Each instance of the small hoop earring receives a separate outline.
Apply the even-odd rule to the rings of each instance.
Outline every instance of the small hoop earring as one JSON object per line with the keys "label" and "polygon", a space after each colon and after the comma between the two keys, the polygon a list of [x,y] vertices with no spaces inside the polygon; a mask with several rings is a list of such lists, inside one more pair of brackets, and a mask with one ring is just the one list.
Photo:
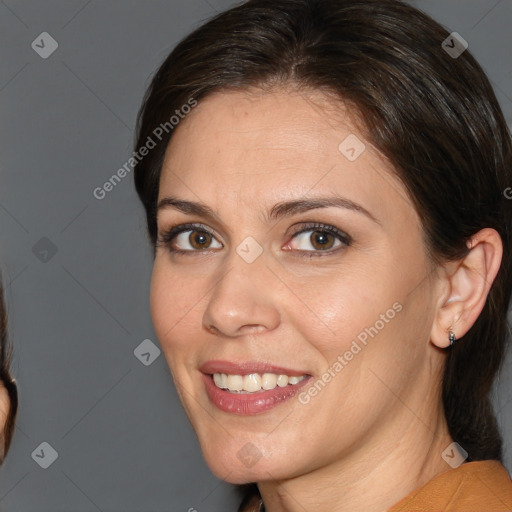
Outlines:
{"label": "small hoop earring", "polygon": [[453,346],[456,340],[456,338],[452,330],[449,331],[449,336],[450,346]]}

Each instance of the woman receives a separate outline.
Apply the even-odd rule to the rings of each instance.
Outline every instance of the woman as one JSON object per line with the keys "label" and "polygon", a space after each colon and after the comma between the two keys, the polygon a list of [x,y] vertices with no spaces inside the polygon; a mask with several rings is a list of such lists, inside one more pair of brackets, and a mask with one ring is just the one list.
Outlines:
{"label": "woman", "polygon": [[0,463],[3,462],[7,454],[13,437],[18,405],[17,387],[15,379],[10,375],[10,363],[12,355],[12,346],[9,341],[7,330],[7,315],[4,300],[4,292],[0,283]]}
{"label": "woman", "polygon": [[450,34],[425,14],[398,0],[252,0],[220,14],[190,34],[172,52],[154,76],[139,115],[136,149],[142,156],[135,165],[135,185],[146,212],[149,235],[155,251],[150,301],[153,323],[181,399],[211,470],[219,477],[234,484],[253,484],[239,510],[296,511],[511,510],[512,484],[502,462],[502,441],[488,395],[505,350],[507,307],[511,292],[511,204],[502,193],[512,182],[511,136],[487,78],[458,35]]}

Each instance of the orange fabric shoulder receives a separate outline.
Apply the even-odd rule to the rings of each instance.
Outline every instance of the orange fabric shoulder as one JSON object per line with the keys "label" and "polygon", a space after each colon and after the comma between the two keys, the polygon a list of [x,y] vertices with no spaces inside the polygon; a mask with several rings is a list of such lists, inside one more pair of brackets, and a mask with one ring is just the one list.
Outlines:
{"label": "orange fabric shoulder", "polygon": [[512,482],[506,469],[499,461],[493,460],[468,462],[454,469],[449,470],[437,476],[419,488],[414,491],[388,510],[389,512],[512,512]]}

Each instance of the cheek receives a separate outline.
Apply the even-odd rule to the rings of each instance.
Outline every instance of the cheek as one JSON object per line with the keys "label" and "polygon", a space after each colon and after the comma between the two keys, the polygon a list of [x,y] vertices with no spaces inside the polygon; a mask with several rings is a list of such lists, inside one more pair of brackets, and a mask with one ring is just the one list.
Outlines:
{"label": "cheek", "polygon": [[[191,286],[179,273],[172,271],[156,258],[153,270],[150,289],[150,311],[155,332],[169,362],[183,354],[192,347],[190,337],[192,326],[197,324],[197,307],[200,300],[195,286]],[[169,358],[170,353],[173,357]]]}
{"label": "cheek", "polygon": [[164,340],[164,333],[171,328],[176,319],[177,311],[173,306],[173,295],[172,293],[173,281],[163,272],[162,265],[155,261],[152,274],[150,288],[150,310],[153,326],[161,344]]}
{"label": "cheek", "polygon": [[287,284],[292,292],[287,294],[287,298],[283,297],[293,326],[299,326],[303,336],[329,363],[350,347],[351,341],[367,327],[379,319],[379,315],[392,306],[393,289],[379,289],[374,274],[379,271],[374,264],[373,272],[359,268],[357,272],[345,270],[336,272],[331,271],[322,275],[295,277],[289,277]]}
{"label": "cheek", "polygon": [[[318,378],[324,374],[329,389],[320,393],[323,398],[313,399],[321,408],[333,402],[344,408],[344,414],[349,410],[351,421],[361,422],[367,410],[372,409],[372,400],[386,391],[376,374],[388,380],[393,389],[402,387],[404,379],[418,364],[412,349],[403,343],[411,344],[423,337],[418,325],[410,325],[408,318],[412,310],[416,309],[416,301],[425,304],[424,300],[415,300],[406,294],[410,288],[404,267],[401,272],[395,272],[392,263],[384,258],[370,266],[361,265],[354,271],[331,272],[329,276],[312,276],[297,282],[296,292],[300,294],[300,301],[295,298],[294,309],[289,301],[290,322],[300,330],[310,349],[308,360],[319,362],[314,366]],[[333,413],[326,410],[322,414],[328,416]],[[410,354],[408,358],[404,358],[404,353]]]}

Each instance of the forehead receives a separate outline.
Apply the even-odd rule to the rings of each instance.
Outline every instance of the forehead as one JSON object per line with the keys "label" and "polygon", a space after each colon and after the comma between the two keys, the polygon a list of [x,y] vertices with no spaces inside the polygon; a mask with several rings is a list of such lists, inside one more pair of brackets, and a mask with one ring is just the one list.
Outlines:
{"label": "forehead", "polygon": [[[317,92],[302,92],[286,89],[277,89],[270,92],[256,90],[236,92],[219,92],[205,99],[184,119],[171,140],[166,157],[177,161],[185,157],[188,163],[210,156],[228,160],[231,155],[248,155],[252,157],[270,152],[275,152],[275,158],[286,161],[300,160],[304,154],[316,153],[316,159],[322,156],[329,157],[329,153],[337,151],[337,145],[331,146],[344,132],[351,133],[356,131],[351,121],[351,114],[340,101],[334,106],[332,100]],[[184,155],[179,146],[185,142],[188,147],[195,147],[200,151]],[[228,154],[222,148],[228,148],[232,151]]]}
{"label": "forehead", "polygon": [[301,92],[284,89],[270,91],[226,92],[216,93],[202,101],[177,127],[166,152],[161,178],[159,198],[169,194],[210,204],[214,209],[228,208],[231,203],[258,204],[263,206],[274,202],[333,191],[371,206],[376,216],[414,215],[412,205],[403,186],[395,176],[390,163],[367,141],[355,122],[356,116],[341,102],[319,92]]}

